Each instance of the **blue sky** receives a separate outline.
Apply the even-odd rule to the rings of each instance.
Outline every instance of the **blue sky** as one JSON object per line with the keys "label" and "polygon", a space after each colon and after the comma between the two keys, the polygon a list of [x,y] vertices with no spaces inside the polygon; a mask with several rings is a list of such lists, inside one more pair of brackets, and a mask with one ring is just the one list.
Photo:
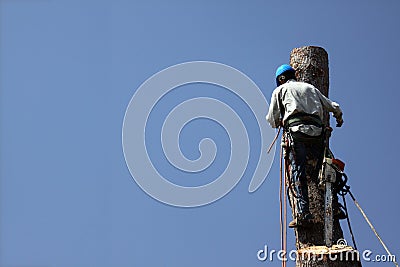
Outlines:
{"label": "blue sky", "polygon": [[[167,67],[187,61],[206,60],[223,63],[242,71],[258,85],[268,100],[274,87],[274,73],[277,66],[288,61],[292,48],[308,45],[322,46],[328,51],[330,62],[330,98],[342,104],[345,125],[333,133],[332,144],[335,155],[345,161],[353,192],[392,251],[399,257],[399,208],[397,198],[399,182],[396,170],[399,145],[397,116],[400,96],[396,75],[399,59],[400,36],[398,12],[400,5],[397,1],[338,1],[327,3],[319,1],[140,1],[107,1],[1,0],[0,5],[0,211],[0,267],[26,266],[73,267],[100,266],[151,266],[280,266],[279,261],[259,263],[255,253],[266,244],[273,249],[280,249],[278,193],[279,164],[276,158],[267,179],[259,190],[252,194],[247,191],[255,162],[251,160],[249,169],[236,187],[226,196],[213,204],[197,208],[176,208],[156,201],[141,190],[133,180],[126,166],[121,143],[122,123],[127,105],[138,87],[151,76]],[[201,129],[214,137],[221,154],[209,177],[196,177],[207,180],[221,172],[229,149],[225,134],[217,125],[204,121],[183,132],[183,152],[194,159],[198,152],[192,144],[202,136],[192,136]],[[370,249],[375,254],[386,254],[360,214],[349,201],[351,219],[360,250]],[[213,86],[188,86],[188,96],[194,90],[214,92]],[[289,244],[294,248],[293,232],[288,230]],[[363,262],[364,266],[391,265]],[[342,224],[346,237],[350,241],[346,225]]]}

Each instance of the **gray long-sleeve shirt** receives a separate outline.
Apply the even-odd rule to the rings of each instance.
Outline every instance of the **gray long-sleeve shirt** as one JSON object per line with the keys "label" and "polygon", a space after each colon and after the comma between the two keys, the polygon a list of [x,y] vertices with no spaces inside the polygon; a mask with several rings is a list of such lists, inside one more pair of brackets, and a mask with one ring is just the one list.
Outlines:
{"label": "gray long-sleeve shirt", "polygon": [[[343,115],[339,105],[326,97],[316,88],[312,85],[307,83],[291,80],[276,88],[273,92],[267,116],[267,120],[273,128],[277,128],[282,120],[283,124],[290,115],[298,113],[305,113],[319,116],[323,121],[324,111],[333,112],[335,118],[339,118]],[[320,135],[322,130],[321,128],[313,125],[307,125],[301,124],[290,128],[291,131],[299,131],[312,136]],[[281,117],[281,108],[279,102],[280,96],[281,98],[282,107],[285,109],[283,113],[283,120]]]}

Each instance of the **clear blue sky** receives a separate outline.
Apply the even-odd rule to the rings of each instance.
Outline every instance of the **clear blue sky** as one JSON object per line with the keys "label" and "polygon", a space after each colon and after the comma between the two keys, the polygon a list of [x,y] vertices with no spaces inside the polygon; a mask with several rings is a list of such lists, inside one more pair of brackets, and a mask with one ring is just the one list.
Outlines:
{"label": "clear blue sky", "polygon": [[[276,159],[267,179],[259,190],[250,195],[247,190],[251,177],[250,170],[228,195],[211,205],[188,209],[172,207],[156,201],[141,190],[133,180],[125,164],[121,142],[122,123],[126,107],[135,91],[150,76],[171,65],[194,60],[208,60],[227,64],[245,73],[261,88],[268,100],[275,85],[273,76],[277,65],[288,62],[292,48],[308,45],[322,46],[328,51],[330,60],[330,97],[342,105],[345,123],[342,129],[334,130],[332,144],[335,155],[345,161],[353,192],[392,251],[400,258],[398,189],[400,185],[397,171],[399,144],[399,120],[397,116],[400,96],[396,73],[400,59],[399,2],[394,0],[348,1],[321,2],[317,1],[113,1],[1,0],[0,21],[0,260],[0,267],[24,266],[69,267],[124,267],[281,266],[279,261],[259,263],[255,253],[266,244],[273,249],[279,249],[278,164]],[[350,215],[360,251],[368,248],[377,254],[385,253],[358,211],[351,203]],[[216,143],[221,142],[221,153],[227,152],[226,136],[216,127],[205,122],[193,128],[215,132]],[[364,263],[364,266],[391,266],[391,263]],[[189,146],[184,152],[195,157],[197,151]],[[293,232],[288,230],[289,244],[294,248]],[[344,223],[346,238],[351,240]],[[190,133],[182,136],[191,140]]]}

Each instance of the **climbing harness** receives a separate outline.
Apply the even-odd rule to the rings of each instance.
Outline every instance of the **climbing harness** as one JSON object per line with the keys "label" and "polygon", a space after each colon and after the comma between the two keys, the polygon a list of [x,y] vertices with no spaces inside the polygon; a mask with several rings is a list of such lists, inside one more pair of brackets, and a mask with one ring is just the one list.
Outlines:
{"label": "climbing harness", "polygon": [[299,125],[301,124],[312,125],[319,127],[323,127],[323,124],[321,120],[318,115],[303,113],[297,113],[292,115],[291,115],[286,119],[285,124],[285,128],[287,128]]}

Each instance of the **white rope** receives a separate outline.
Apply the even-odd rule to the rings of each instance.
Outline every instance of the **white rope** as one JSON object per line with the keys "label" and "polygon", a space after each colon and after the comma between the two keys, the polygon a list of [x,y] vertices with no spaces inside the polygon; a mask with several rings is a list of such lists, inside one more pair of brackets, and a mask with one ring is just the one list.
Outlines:
{"label": "white rope", "polygon": [[384,248],[388,254],[388,255],[392,256],[393,263],[398,267],[399,267],[398,263],[395,260],[395,255],[394,255],[390,252],[388,248],[385,244],[382,239],[379,235],[374,227],[361,207],[351,192],[349,190],[349,193],[355,204],[360,211],[366,221]]}

